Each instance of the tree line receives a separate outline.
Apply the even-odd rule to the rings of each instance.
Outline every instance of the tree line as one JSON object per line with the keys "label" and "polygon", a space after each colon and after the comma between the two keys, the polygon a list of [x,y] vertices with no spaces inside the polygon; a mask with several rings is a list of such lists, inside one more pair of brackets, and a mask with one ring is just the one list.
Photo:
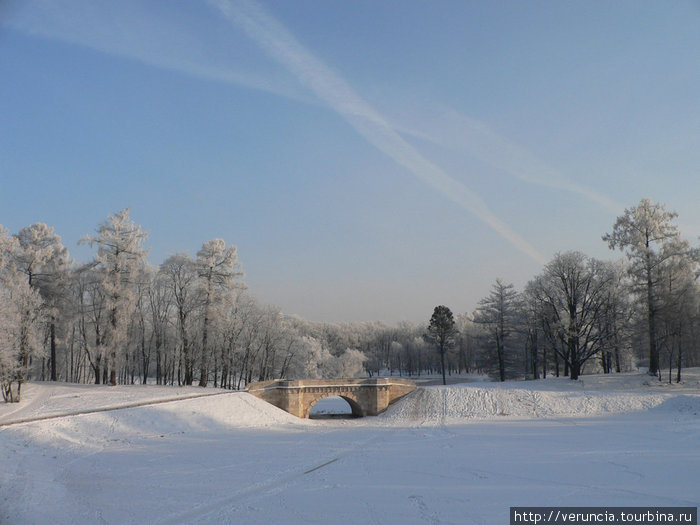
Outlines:
{"label": "tree line", "polygon": [[[144,243],[148,235],[131,219],[128,208],[108,217],[94,232],[81,240],[96,250],[91,262],[73,263],[59,235],[44,223],[33,224],[12,235],[0,226],[0,384],[5,401],[20,401],[23,384],[29,379],[102,384],[153,383],[167,385],[194,385],[239,389],[254,381],[276,378],[352,377],[379,374],[399,343],[382,322],[345,325],[311,323],[297,317],[284,315],[279,309],[261,304],[246,290],[236,248],[219,239],[204,242],[194,258],[185,252],[172,255],[156,267],[148,263]],[[419,360],[412,367],[428,368],[427,361]],[[392,358],[392,372],[403,365]]]}
{"label": "tree line", "polygon": [[[623,249],[627,258],[613,262],[600,261],[579,252],[558,253],[520,292],[499,278],[474,311],[453,317],[447,306],[438,307],[428,325],[404,322],[392,327],[381,323],[313,323],[258,303],[245,287],[236,248],[219,239],[204,242],[194,258],[186,253],[171,255],[157,267],[147,263],[146,234],[130,217],[128,208],[112,215],[81,241],[96,250],[91,262],[73,263],[53,228],[37,222],[12,235],[0,226],[0,383],[5,401],[20,401],[22,384],[30,379],[117,384],[148,383],[241,389],[251,381],[284,378],[392,375],[413,376],[429,373],[487,373],[499,380],[564,375],[576,379],[584,372],[621,372],[642,365],[659,378],[662,365],[675,366],[677,382],[683,367],[699,365],[700,295],[697,283],[698,251],[682,240],[674,221],[677,216],[647,199],[626,211],[603,238],[612,249]],[[443,334],[436,329],[439,323],[446,323]]]}
{"label": "tree line", "polygon": [[682,238],[675,222],[677,214],[648,199],[643,199],[637,206],[627,209],[602,238],[610,248],[624,251],[626,258],[614,262],[597,260],[575,251],[557,254],[521,292],[498,279],[476,310],[465,322],[469,332],[478,342],[480,366],[502,381],[510,377],[528,377],[536,379],[551,373],[577,379],[584,371],[608,373],[624,371],[643,366],[660,379],[662,367],[668,368],[668,381],[672,382],[672,369],[677,382],[681,381],[683,367],[700,365],[700,290],[697,283],[700,252]]}

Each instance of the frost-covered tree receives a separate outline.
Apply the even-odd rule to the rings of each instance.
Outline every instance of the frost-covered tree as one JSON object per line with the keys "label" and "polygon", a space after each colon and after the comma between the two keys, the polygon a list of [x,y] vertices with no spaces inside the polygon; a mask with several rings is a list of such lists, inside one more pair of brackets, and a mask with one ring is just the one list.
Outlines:
{"label": "frost-covered tree", "polygon": [[236,279],[242,275],[237,255],[237,248],[233,246],[226,247],[224,239],[215,239],[204,243],[197,255],[195,270],[200,280],[203,312],[202,333],[202,339],[199,386],[206,387],[208,379],[208,363],[210,351],[210,328],[218,312],[217,309],[227,300],[231,300],[233,291],[239,287]]}
{"label": "frost-covered tree", "polygon": [[43,313],[48,322],[48,336],[50,351],[50,380],[57,381],[57,364],[56,339],[57,324],[61,303],[65,297],[68,283],[69,262],[67,249],[62,245],[60,236],[54,233],[54,229],[43,223],[36,223],[19,231],[16,236],[18,247],[15,257],[15,263],[17,270],[26,276],[29,286],[38,291],[43,301]]}
{"label": "frost-covered tree", "polygon": [[7,230],[0,225],[0,386],[3,398],[7,402],[14,401],[12,387],[18,368],[17,342],[18,338],[17,328],[20,323],[20,312],[13,300],[12,292],[9,286],[12,281],[12,276],[9,264],[10,256],[16,249],[16,239],[10,236]]}
{"label": "frost-covered tree", "polygon": [[299,342],[300,346],[293,359],[289,364],[286,377],[290,379],[315,378],[322,378],[322,367],[320,365],[332,357],[327,348],[324,348],[322,341],[310,336],[306,335],[301,337]]}
{"label": "frost-covered tree", "polygon": [[344,352],[337,356],[329,354],[319,364],[319,371],[322,378],[355,378],[361,376],[364,368],[365,355],[360,350],[347,348]]}
{"label": "frost-covered tree", "polygon": [[658,325],[659,303],[659,289],[662,269],[668,260],[689,251],[689,245],[681,241],[679,231],[673,221],[677,216],[677,212],[669,212],[663,204],[655,203],[644,197],[637,206],[625,210],[623,214],[617,218],[611,233],[607,233],[601,238],[608,243],[610,249],[619,249],[625,252],[631,263],[629,271],[637,286],[637,291],[644,297],[647,311],[647,322],[649,353],[649,375],[656,375],[659,370]]}
{"label": "frost-covered tree", "polygon": [[6,279],[0,286],[0,383],[4,400],[8,402],[19,402],[21,398],[21,390],[28,377],[28,370],[31,358],[40,352],[41,344],[40,332],[38,325],[42,302],[38,292],[30,287],[20,274],[13,272],[5,275]]}
{"label": "frost-covered tree", "polygon": [[8,266],[12,255],[15,251],[17,241],[15,237],[10,236],[8,230],[0,224],[0,271],[4,271]]}
{"label": "frost-covered tree", "polygon": [[12,388],[19,369],[19,363],[17,350],[19,337],[17,328],[20,323],[20,315],[19,310],[16,306],[11,292],[5,284],[0,282],[0,388],[5,402],[12,402],[16,401],[14,394],[17,390]]}
{"label": "frost-covered tree", "polygon": [[97,253],[94,258],[94,265],[100,278],[100,284],[105,300],[105,305],[108,321],[104,326],[105,330],[100,341],[107,349],[110,384],[116,386],[118,359],[125,350],[128,323],[134,306],[135,290],[137,278],[146,258],[147,252],[142,245],[148,234],[132,221],[128,208],[109,216],[97,229],[96,235],[88,235],[82,241],[92,246],[97,245]]}
{"label": "frost-covered tree", "polygon": [[7,231],[0,225],[0,386],[4,400],[8,402],[20,402],[23,383],[27,380],[29,363],[32,357],[39,352],[40,346],[38,323],[41,312],[42,301],[38,291],[32,288],[25,275],[20,272],[16,263],[22,252],[17,239],[9,236]]}

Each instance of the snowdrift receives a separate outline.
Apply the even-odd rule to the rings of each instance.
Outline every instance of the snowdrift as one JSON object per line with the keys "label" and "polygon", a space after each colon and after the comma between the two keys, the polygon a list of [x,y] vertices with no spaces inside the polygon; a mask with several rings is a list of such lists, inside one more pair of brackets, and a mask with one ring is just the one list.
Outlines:
{"label": "snowdrift", "polygon": [[670,394],[608,393],[593,392],[589,393],[556,392],[516,389],[501,389],[451,386],[449,387],[427,387],[417,390],[387,412],[384,417],[389,422],[418,422],[422,424],[434,424],[457,423],[464,420],[487,419],[508,416],[522,418],[574,417],[593,416],[607,414],[646,410],[660,405],[669,399]]}
{"label": "snowdrift", "polygon": [[193,435],[237,429],[287,428],[291,425],[299,425],[305,422],[249,394],[241,392],[178,400],[151,405],[103,411],[11,425],[17,435],[23,436],[19,441],[29,440],[54,447],[82,447],[97,450],[103,449],[106,442],[128,446],[135,441],[177,435]]}

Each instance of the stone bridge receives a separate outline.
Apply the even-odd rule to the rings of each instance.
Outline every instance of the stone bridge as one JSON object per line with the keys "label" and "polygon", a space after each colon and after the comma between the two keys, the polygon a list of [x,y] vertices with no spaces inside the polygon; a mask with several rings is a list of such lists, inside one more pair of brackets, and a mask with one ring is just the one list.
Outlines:
{"label": "stone bridge", "polygon": [[370,378],[366,379],[300,380],[278,380],[250,383],[247,388],[248,392],[300,418],[308,418],[313,405],[322,399],[332,396],[339,396],[348,402],[355,416],[377,415],[387,409],[389,405],[412,391],[416,388],[415,383],[409,380],[388,378]]}

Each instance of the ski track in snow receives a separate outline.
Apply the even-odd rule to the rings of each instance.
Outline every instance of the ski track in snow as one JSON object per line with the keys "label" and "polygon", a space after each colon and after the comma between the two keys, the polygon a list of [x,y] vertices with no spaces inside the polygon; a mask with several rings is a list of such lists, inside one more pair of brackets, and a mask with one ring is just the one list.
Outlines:
{"label": "ski track in snow", "polygon": [[310,465],[290,470],[249,486],[223,499],[211,501],[182,513],[176,513],[163,518],[155,523],[163,524],[185,522],[189,522],[195,519],[199,522],[216,522],[222,513],[231,514],[241,505],[248,505],[264,497],[273,496],[284,490],[286,486],[296,479],[310,474],[355,453],[361,448],[380,438],[373,437],[344,450],[339,454],[318,464]]}

